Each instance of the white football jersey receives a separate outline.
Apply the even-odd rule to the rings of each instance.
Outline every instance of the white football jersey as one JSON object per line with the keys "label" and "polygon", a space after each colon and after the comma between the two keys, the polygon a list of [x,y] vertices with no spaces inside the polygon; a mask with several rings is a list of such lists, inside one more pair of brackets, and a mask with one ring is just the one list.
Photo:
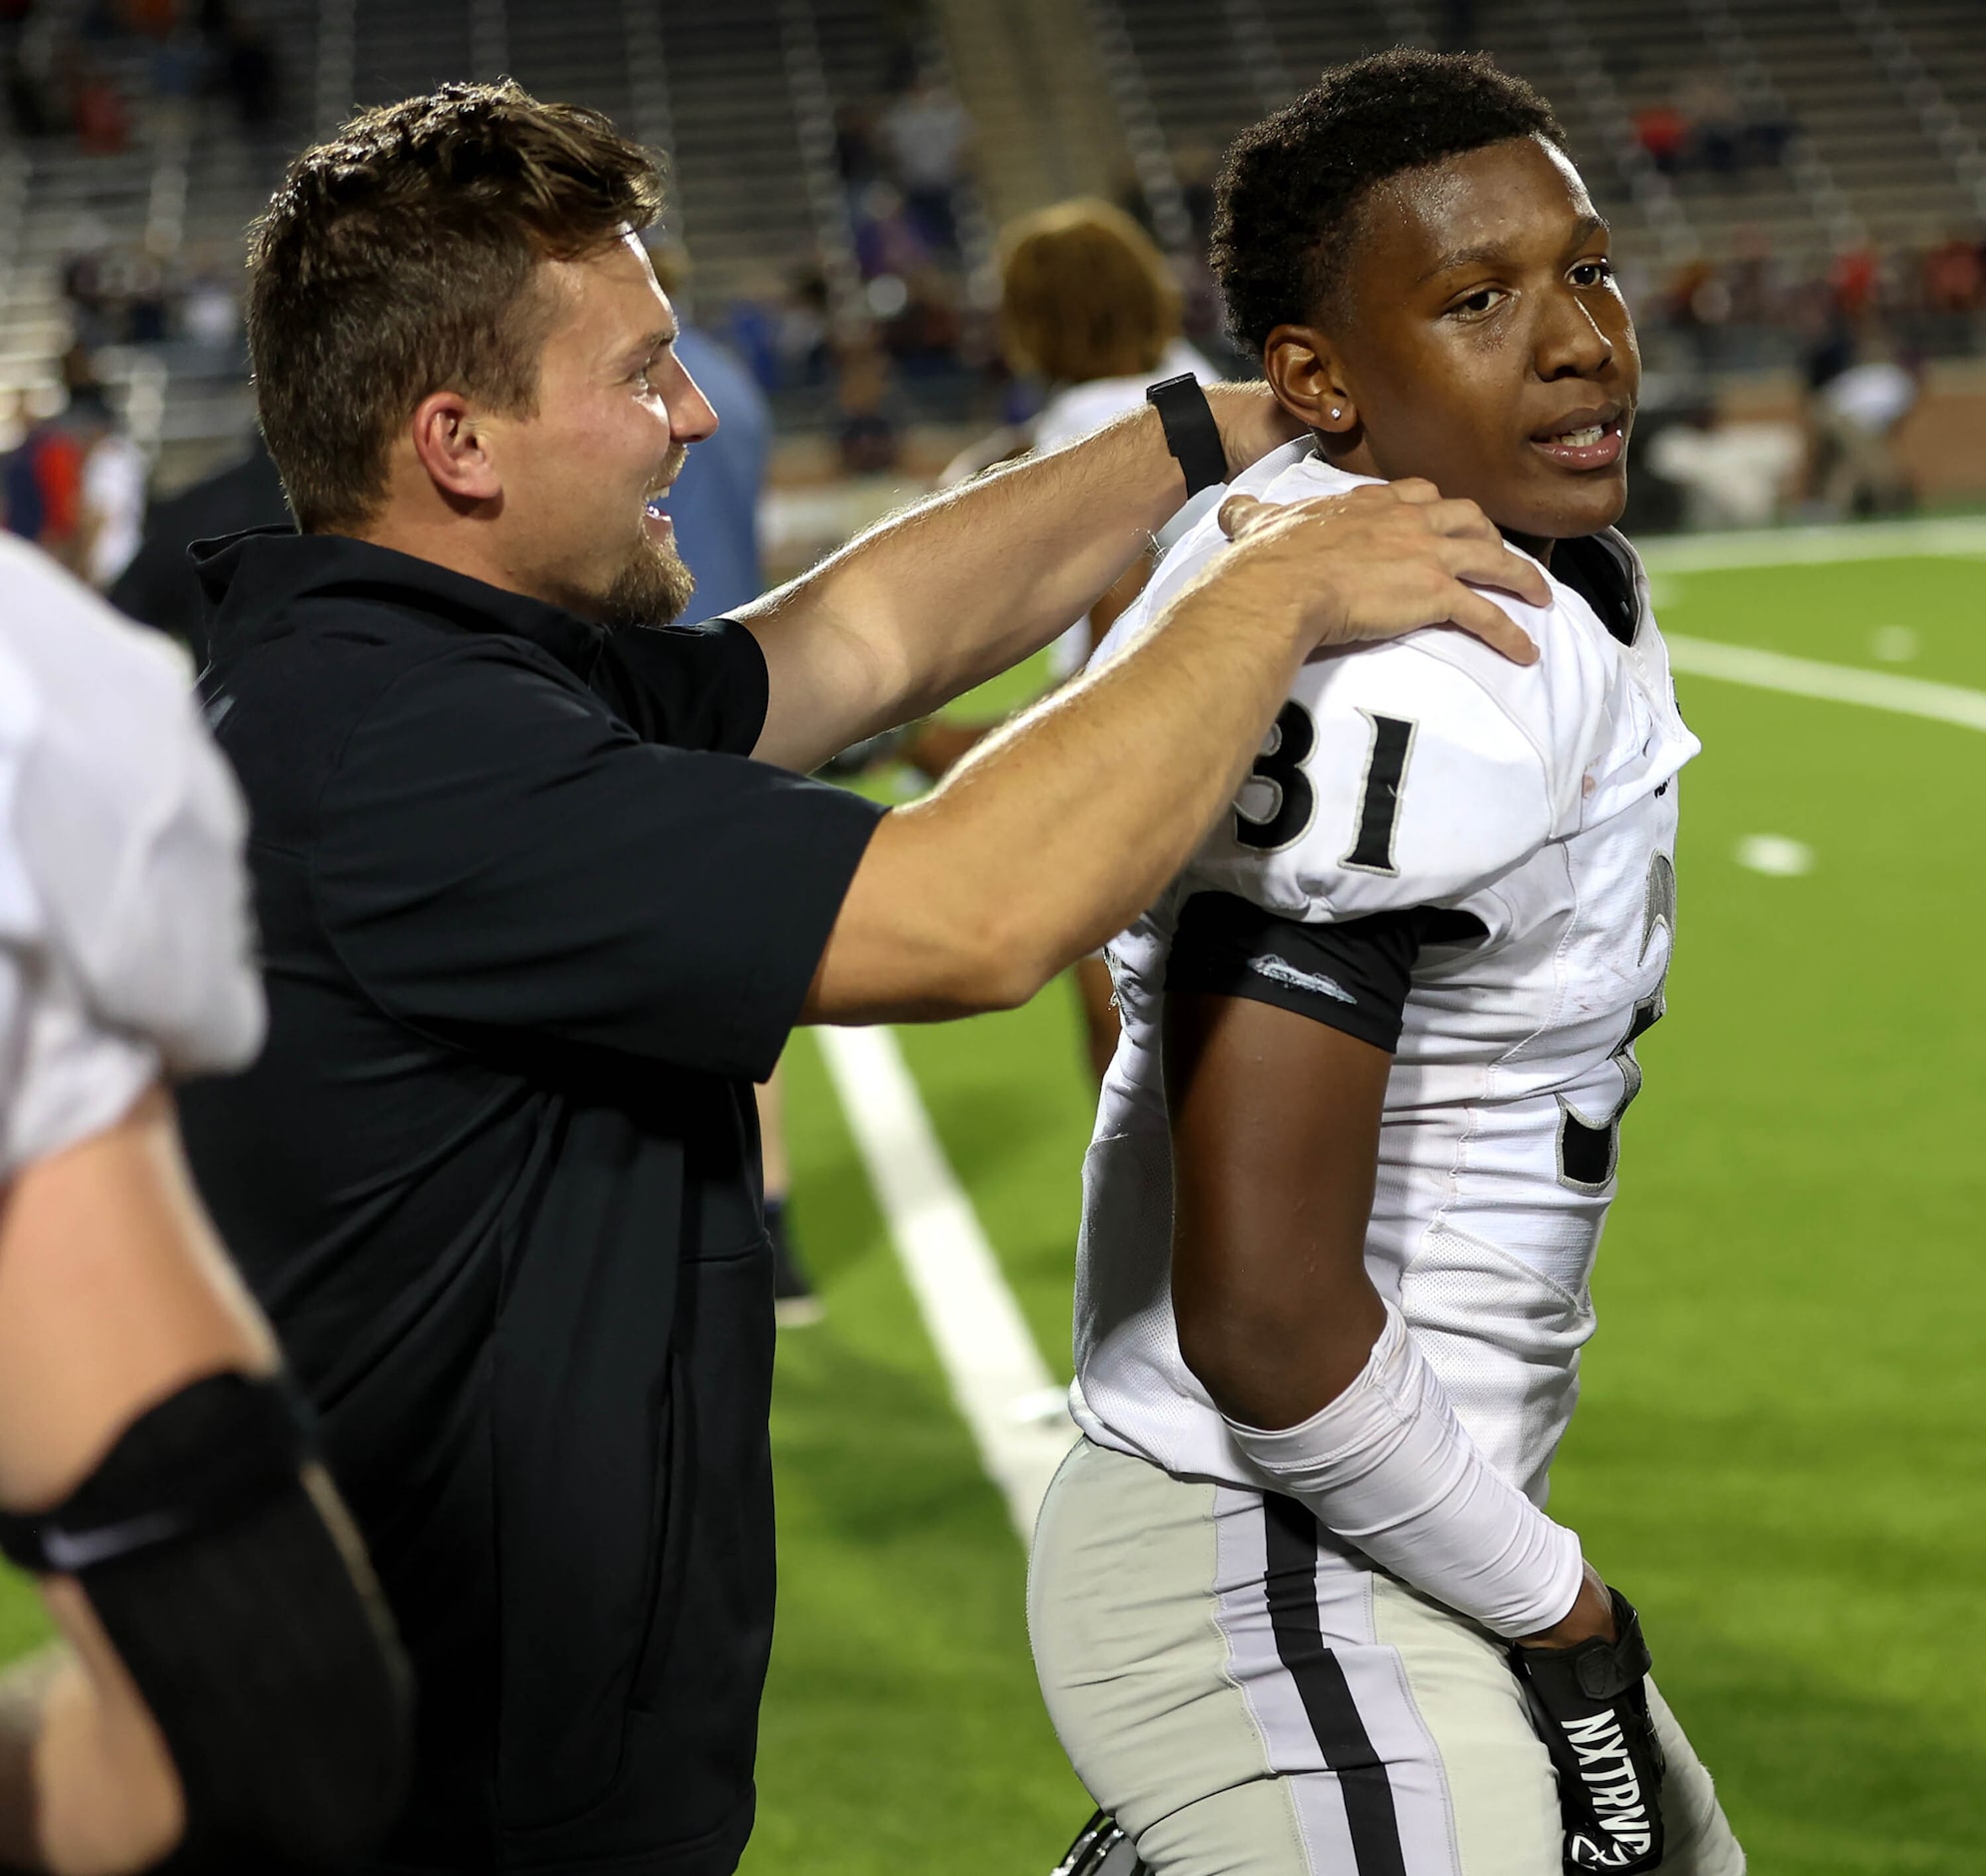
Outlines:
{"label": "white football jersey", "polygon": [[[1460,631],[1438,630],[1311,659],[1233,807],[1162,901],[1109,948],[1124,1026],[1086,1163],[1072,1407],[1090,1437],[1182,1473],[1259,1486],[1211,1401],[1181,1360],[1170,1304],[1171,1162],[1159,1040],[1165,981],[1183,909],[1196,894],[1219,893],[1311,927],[1412,911],[1429,931],[1413,964],[1386,1100],[1366,1263],[1379,1290],[1395,1301],[1487,1458],[1538,1503],[1576,1393],[1578,1353],[1594,1327],[1587,1284],[1614,1181],[1616,1122],[1640,1083],[1630,1042],[1658,1015],[1673,934],[1677,771],[1700,746],[1680,720],[1643,573],[1625,540],[1598,537],[1633,605],[1631,644],[1612,636],[1583,597],[1556,579],[1543,609],[1492,593],[1540,646],[1539,662],[1520,668]],[[1359,483],[1302,445],[1279,452],[1235,484],[1274,502],[1340,492]],[[1099,655],[1125,644],[1226,542],[1210,516],[1170,556]],[[1273,954],[1245,959],[1267,987],[1345,1005],[1347,1029],[1363,990]]]}
{"label": "white football jersey", "polygon": [[184,657],[156,634],[125,622],[92,592],[17,537],[0,536],[0,1178],[113,1124],[158,1076],[243,1067],[260,1045],[264,1014],[242,854],[246,817],[232,776],[200,720]]}

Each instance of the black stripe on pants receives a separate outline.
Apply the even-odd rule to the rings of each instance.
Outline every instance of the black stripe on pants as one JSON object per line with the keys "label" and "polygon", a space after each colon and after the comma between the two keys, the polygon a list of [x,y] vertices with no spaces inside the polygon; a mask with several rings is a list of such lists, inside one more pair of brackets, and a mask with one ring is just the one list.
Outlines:
{"label": "black stripe on pants", "polygon": [[1377,1755],[1336,1655],[1324,1642],[1316,1595],[1317,1525],[1313,1512],[1294,1498],[1265,1493],[1267,1597],[1278,1654],[1296,1684],[1311,1727],[1327,1766],[1338,1775],[1359,1876],[1406,1876],[1395,1803],[1386,1766]]}

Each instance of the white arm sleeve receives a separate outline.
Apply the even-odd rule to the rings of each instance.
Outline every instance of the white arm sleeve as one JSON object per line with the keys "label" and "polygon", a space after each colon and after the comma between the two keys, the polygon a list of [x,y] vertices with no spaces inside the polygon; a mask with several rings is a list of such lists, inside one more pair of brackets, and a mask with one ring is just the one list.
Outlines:
{"label": "white arm sleeve", "polygon": [[1261,1474],[1266,1487],[1302,1499],[1325,1525],[1412,1585],[1507,1638],[1548,1629],[1568,1612],[1581,1585],[1582,1559],[1577,1536],[1548,1517],[1491,1467],[1457,1419],[1443,1387],[1390,1302],[1385,1327],[1359,1377],[1318,1414],[1293,1428],[1270,1431],[1227,1420],[1233,1439]]}

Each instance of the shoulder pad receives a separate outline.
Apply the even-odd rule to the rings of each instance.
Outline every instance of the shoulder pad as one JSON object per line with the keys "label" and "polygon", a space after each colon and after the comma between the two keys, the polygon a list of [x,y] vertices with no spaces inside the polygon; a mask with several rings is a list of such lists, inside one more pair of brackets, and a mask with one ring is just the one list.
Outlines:
{"label": "shoulder pad", "polygon": [[1462,900],[1528,857],[1554,832],[1547,756],[1506,709],[1470,674],[1409,641],[1317,659],[1305,668],[1249,776],[1191,867],[1192,884],[1233,892],[1287,916],[1321,922]]}

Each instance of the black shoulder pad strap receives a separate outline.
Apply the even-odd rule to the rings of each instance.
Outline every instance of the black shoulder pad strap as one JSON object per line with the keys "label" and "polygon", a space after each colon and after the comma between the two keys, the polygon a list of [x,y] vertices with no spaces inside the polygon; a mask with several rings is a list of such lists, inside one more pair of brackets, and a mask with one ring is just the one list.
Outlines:
{"label": "black shoulder pad strap", "polygon": [[0,1552],[19,1568],[39,1574],[72,1574],[228,1524],[294,1481],[307,1453],[302,1407],[288,1386],[228,1373],[198,1381],[143,1413],[127,1427],[96,1470],[61,1504],[39,1513],[0,1513]]}

